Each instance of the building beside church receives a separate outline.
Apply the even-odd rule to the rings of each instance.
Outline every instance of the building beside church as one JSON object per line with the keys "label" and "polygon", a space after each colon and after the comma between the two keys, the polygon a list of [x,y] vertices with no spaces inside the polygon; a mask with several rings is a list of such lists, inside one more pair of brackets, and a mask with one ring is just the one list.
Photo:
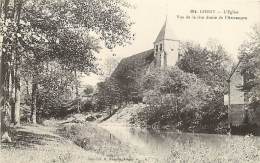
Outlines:
{"label": "building beside church", "polygon": [[249,97],[249,92],[243,91],[243,87],[247,81],[247,77],[243,72],[241,67],[245,64],[247,64],[242,60],[240,60],[231,73],[228,80],[228,84],[229,88],[228,95],[225,96],[225,105],[228,105],[228,122],[230,125],[232,131],[230,132],[237,133],[235,132],[240,133],[242,129],[243,130],[247,130],[245,132],[249,130],[256,130],[252,132],[254,132],[258,134],[260,134],[260,110],[259,106],[252,106],[252,98]]}

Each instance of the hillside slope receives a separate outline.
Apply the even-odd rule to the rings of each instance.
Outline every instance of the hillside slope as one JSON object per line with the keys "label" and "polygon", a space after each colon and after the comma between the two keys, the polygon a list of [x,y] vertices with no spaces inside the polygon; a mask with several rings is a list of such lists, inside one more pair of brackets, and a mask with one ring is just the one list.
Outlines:
{"label": "hillside slope", "polygon": [[113,124],[114,125],[125,126],[129,126],[130,124],[131,117],[135,116],[138,113],[148,105],[142,104],[131,104],[123,108],[118,111],[111,117],[107,120],[102,123],[102,125],[109,125]]}

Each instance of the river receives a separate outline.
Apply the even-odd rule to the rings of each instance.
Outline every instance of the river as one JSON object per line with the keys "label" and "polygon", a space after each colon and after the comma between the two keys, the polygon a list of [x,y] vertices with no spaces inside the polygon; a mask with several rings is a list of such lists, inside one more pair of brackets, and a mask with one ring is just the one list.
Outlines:
{"label": "river", "polygon": [[[233,136],[223,135],[209,134],[187,133],[168,132],[164,131],[157,131],[145,129],[126,127],[117,126],[113,125],[106,125],[101,127],[105,129],[112,135],[124,143],[128,144],[131,148],[135,149],[138,153],[145,156],[158,158],[163,159],[169,156],[172,150],[174,144],[178,143],[178,144],[183,146],[188,149],[195,144],[203,144],[203,145],[214,149],[215,150],[220,150],[219,147],[225,147],[227,141],[237,138],[242,140],[244,138],[241,136]],[[252,137],[257,140],[254,142],[257,143],[258,148],[260,149],[260,137]]]}

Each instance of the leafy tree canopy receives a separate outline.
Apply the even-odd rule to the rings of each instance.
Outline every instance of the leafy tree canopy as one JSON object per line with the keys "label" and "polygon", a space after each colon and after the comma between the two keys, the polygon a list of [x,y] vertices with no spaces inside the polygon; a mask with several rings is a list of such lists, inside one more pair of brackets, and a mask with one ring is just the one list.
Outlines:
{"label": "leafy tree canopy", "polygon": [[255,25],[253,29],[248,40],[243,43],[240,48],[240,55],[239,57],[242,63],[241,66],[242,72],[245,76],[247,78],[244,86],[244,90],[250,92],[250,96],[254,98],[259,101],[260,99],[260,91],[259,93],[260,87],[260,30],[259,26]]}
{"label": "leafy tree canopy", "polygon": [[222,92],[229,74],[228,69],[228,67],[233,64],[231,64],[231,61],[223,47],[219,44],[211,43],[211,46],[207,47],[202,47],[199,45],[194,44],[190,43],[184,43],[181,50],[181,54],[182,58],[178,63],[179,68],[186,72],[193,73],[201,79],[205,81],[206,83],[214,88],[216,92]]}

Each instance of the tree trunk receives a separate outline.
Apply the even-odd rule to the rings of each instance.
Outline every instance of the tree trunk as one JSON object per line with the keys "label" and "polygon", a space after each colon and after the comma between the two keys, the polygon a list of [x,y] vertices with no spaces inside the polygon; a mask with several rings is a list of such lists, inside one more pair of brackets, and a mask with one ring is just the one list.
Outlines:
{"label": "tree trunk", "polygon": [[14,113],[15,111],[14,123],[16,126],[20,126],[20,97],[21,93],[20,88],[20,73],[18,68],[17,66],[15,77],[15,109]]}
{"label": "tree trunk", "polygon": [[77,74],[76,70],[74,70],[75,82],[76,96],[77,99],[79,96],[79,87],[78,89],[79,86],[77,78]]}
{"label": "tree trunk", "polygon": [[109,108],[109,116],[112,116],[112,105],[110,105]]}
{"label": "tree trunk", "polygon": [[[8,134],[10,127],[10,117],[11,117],[10,113],[9,96],[9,83],[10,67],[9,62],[10,64],[10,58],[8,54],[8,50],[6,46],[8,42],[5,36],[3,38],[1,50],[1,55],[0,76],[0,100],[1,120],[1,134],[2,140],[10,142],[11,140]],[[12,12],[11,9],[13,7],[9,0],[5,0],[3,3],[1,0],[1,15],[0,15],[4,20],[5,21],[6,19],[11,17],[9,10]]]}
{"label": "tree trunk", "polygon": [[37,122],[37,114],[36,116],[37,112],[37,97],[38,85],[35,79],[35,77],[32,82],[32,94],[31,109],[31,118],[30,118],[32,123],[36,124]]}
{"label": "tree trunk", "polygon": [[76,95],[76,99],[78,100],[77,105],[77,112],[80,113],[80,106],[79,93],[79,85],[77,77],[77,72],[78,71],[74,70],[75,79],[75,83]]}
{"label": "tree trunk", "polygon": [[[11,109],[11,122],[14,123],[15,121],[15,82],[14,80],[15,76],[14,72],[15,74],[14,70],[13,65],[14,67],[13,63],[10,63],[11,66],[9,68],[9,102]],[[13,61],[13,58],[12,59]]]}
{"label": "tree trunk", "polygon": [[[16,38],[15,42],[15,46],[17,47],[14,47],[15,51],[15,69],[14,78],[15,96],[14,114],[14,123],[16,126],[20,126],[20,93],[21,95],[20,86],[20,74],[19,65],[21,61],[21,56],[19,55],[18,48],[18,38]],[[23,1],[19,0],[15,3],[17,3],[16,8],[16,12],[15,17],[16,23],[18,27],[17,33],[21,32],[20,31],[20,17],[22,6],[22,2]]]}
{"label": "tree trunk", "polygon": [[8,114],[7,114],[10,108],[7,108],[8,100],[7,101],[8,91],[8,87],[7,87],[9,83],[8,80],[8,66],[7,62],[6,53],[4,53],[3,50],[0,54],[1,60],[0,59],[1,64],[0,69],[0,101],[1,119],[1,139],[4,133],[6,133],[8,134],[9,125],[8,118],[9,118]]}

